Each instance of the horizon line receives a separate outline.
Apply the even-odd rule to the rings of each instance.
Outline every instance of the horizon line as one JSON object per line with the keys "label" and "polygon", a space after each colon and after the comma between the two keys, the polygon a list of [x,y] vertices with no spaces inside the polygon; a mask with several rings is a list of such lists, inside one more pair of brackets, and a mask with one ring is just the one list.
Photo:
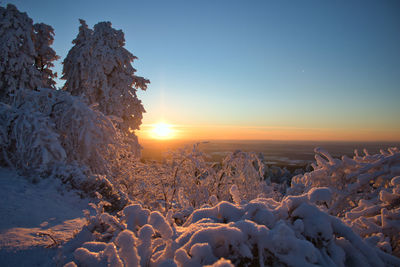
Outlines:
{"label": "horizon line", "polygon": [[194,139],[186,138],[181,138],[161,139],[147,138],[143,137],[139,137],[139,144],[141,140],[161,143],[178,141],[197,142],[208,142],[221,141],[225,142],[229,141],[236,142],[240,141],[247,142],[321,142],[354,143],[399,143],[400,145],[400,140],[345,140],[337,139],[339,140],[329,139],[319,139],[321,140],[315,139],[236,139],[204,138],[192,138]]}

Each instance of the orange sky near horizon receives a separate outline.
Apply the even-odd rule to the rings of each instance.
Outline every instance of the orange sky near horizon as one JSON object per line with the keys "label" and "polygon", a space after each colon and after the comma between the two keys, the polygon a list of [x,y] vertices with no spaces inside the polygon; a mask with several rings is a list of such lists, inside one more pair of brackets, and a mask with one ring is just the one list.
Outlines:
{"label": "orange sky near horizon", "polygon": [[[171,136],[165,139],[174,140],[276,140],[309,141],[382,141],[395,142],[400,141],[400,129],[354,129],[350,128],[342,129],[307,128],[285,127],[259,127],[245,126],[223,125],[178,125],[170,124],[171,130]],[[136,132],[140,139],[154,139],[153,129],[155,124],[143,124],[140,130]]]}

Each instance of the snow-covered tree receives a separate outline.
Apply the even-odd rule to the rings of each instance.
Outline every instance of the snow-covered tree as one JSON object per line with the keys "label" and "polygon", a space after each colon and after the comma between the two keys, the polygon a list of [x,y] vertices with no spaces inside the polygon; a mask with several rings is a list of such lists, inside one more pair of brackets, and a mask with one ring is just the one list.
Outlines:
{"label": "snow-covered tree", "polygon": [[8,4],[6,8],[0,6],[0,99],[6,99],[17,90],[21,88],[32,89],[42,86],[41,74],[35,66],[35,60],[36,54],[33,39],[34,32],[32,19],[25,13],[21,13],[14,5]]}
{"label": "snow-covered tree", "polygon": [[33,25],[32,19],[25,13],[20,12],[14,5],[8,4],[6,8],[0,6],[0,99],[7,102],[10,96],[20,89],[36,89],[42,87],[47,87],[54,88],[55,82],[52,80],[56,75],[49,69],[53,66],[52,61],[59,59],[55,52],[50,46],[52,44],[54,32],[52,27],[42,23]]}
{"label": "snow-covered tree", "polygon": [[35,59],[35,65],[37,69],[41,72],[42,78],[42,86],[48,88],[55,88],[55,83],[54,78],[57,78],[57,73],[53,73],[50,67],[54,67],[53,61],[59,59],[54,50],[50,47],[53,43],[54,39],[54,29],[50,26],[46,24],[42,23],[38,23],[34,25],[34,30],[35,34],[34,37],[34,42],[36,54]]}
{"label": "snow-covered tree", "polygon": [[87,193],[98,191],[109,201],[118,204],[123,199],[120,194],[116,193],[108,179],[114,179],[117,175],[121,165],[121,158],[128,161],[130,153],[140,150],[136,138],[126,138],[119,129],[115,127],[112,116],[108,116],[89,105],[81,96],[73,96],[68,92],[60,90],[54,90],[55,84],[53,78],[57,76],[50,68],[58,57],[50,46],[54,39],[54,32],[52,27],[42,23],[33,25],[33,21],[24,13],[19,12],[15,6],[9,5],[5,8],[0,6],[0,143],[0,165],[19,170],[22,173],[36,176],[53,177],[60,178],[64,183],[68,182],[72,187],[80,189]]}
{"label": "snow-covered tree", "polygon": [[124,48],[125,43],[124,34],[121,30],[117,30],[112,27],[110,22],[101,22],[95,25],[93,30],[88,27],[84,20],[80,20],[81,25],[77,37],[73,42],[74,45],[63,62],[63,77],[66,81],[63,89],[74,95],[84,96],[88,100],[89,104],[98,104],[98,109],[106,115],[112,115],[116,120],[118,127],[127,135],[135,130],[139,128],[144,110],[143,106],[136,93],[138,89],[146,90],[149,80],[143,78],[135,75],[136,70],[132,67],[131,63],[137,58]]}

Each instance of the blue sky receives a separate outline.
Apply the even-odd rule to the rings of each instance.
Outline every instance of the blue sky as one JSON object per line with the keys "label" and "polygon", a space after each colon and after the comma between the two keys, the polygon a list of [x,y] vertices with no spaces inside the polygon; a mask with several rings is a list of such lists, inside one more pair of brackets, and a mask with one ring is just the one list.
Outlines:
{"label": "blue sky", "polygon": [[[372,1],[368,0],[352,1],[232,1],[225,0],[205,1],[102,1],[1,1],[1,3],[14,3],[21,11],[25,11],[34,21],[50,24],[56,31],[54,50],[64,59],[78,31],[79,18],[85,19],[90,27],[101,21],[111,21],[114,28],[123,29],[126,39],[126,48],[140,59],[132,65],[138,70],[137,74],[152,80],[147,92],[138,93],[148,111],[144,118],[144,125],[164,120],[174,124],[209,127],[224,125],[246,127],[273,127],[330,131],[335,132],[346,131],[342,139],[351,132],[356,136],[359,130],[361,135],[374,135],[373,139],[400,140],[400,1]],[[61,68],[60,62],[56,67],[60,74]],[[266,132],[264,140],[271,137]],[[328,134],[325,139],[331,139]]]}

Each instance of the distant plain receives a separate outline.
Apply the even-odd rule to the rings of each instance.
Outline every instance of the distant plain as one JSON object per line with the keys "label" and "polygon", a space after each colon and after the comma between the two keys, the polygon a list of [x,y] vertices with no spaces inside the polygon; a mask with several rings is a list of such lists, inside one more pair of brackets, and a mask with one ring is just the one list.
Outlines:
{"label": "distant plain", "polygon": [[142,153],[142,159],[147,160],[160,160],[165,156],[168,151],[175,150],[185,146],[190,146],[196,143],[200,143],[199,147],[201,151],[210,156],[209,161],[220,161],[229,153],[238,150],[249,152],[262,153],[264,159],[268,165],[300,167],[306,165],[314,160],[314,148],[321,147],[328,151],[334,157],[340,158],[341,156],[346,155],[350,157],[354,157],[354,150],[357,149],[360,155],[364,155],[362,150],[365,149],[371,154],[379,153],[380,149],[386,149],[390,147],[399,147],[400,143],[388,142],[347,142],[325,141],[261,141],[251,140],[247,141],[241,140],[221,140],[201,141],[165,140],[161,141],[147,140],[139,140],[143,148]]}

